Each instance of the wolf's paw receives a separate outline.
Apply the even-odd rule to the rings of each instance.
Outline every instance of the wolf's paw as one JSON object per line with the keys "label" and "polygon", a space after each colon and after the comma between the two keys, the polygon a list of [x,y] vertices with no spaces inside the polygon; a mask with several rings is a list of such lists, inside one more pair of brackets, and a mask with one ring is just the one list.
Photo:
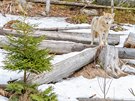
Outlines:
{"label": "wolf's paw", "polygon": [[108,42],[105,42],[105,45],[108,45]]}
{"label": "wolf's paw", "polygon": [[100,46],[104,46],[104,42],[102,42],[104,41],[100,42],[99,46],[100,44]]}
{"label": "wolf's paw", "polygon": [[93,45],[92,41],[90,45],[93,46]]}

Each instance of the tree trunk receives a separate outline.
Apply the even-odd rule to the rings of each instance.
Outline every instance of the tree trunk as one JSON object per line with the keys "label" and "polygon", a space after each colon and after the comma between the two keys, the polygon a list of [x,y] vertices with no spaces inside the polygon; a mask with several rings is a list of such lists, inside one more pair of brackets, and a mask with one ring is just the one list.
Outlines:
{"label": "tree trunk", "polygon": [[109,74],[107,75],[110,75],[116,78],[123,74],[124,74],[121,70],[119,66],[118,50],[118,49],[113,46],[105,46],[105,48],[104,46],[102,50],[101,48],[101,53],[99,55],[99,63],[104,70]]}
{"label": "tree trunk", "polygon": [[113,15],[114,11],[114,0],[111,0],[111,12]]}
{"label": "tree trunk", "polygon": [[66,59],[53,64],[52,63],[52,68],[53,68],[51,72],[47,72],[37,75],[31,75],[29,79],[28,78],[28,82],[40,84],[54,82],[61,80],[64,78],[66,78],[76,71],[83,67],[84,66],[90,63],[94,60],[97,48],[89,48],[84,50],[80,52],[79,52],[72,56]]}
{"label": "tree trunk", "polygon": [[46,15],[49,16],[50,8],[50,0],[45,0],[46,2],[46,7],[45,12],[46,10]]}

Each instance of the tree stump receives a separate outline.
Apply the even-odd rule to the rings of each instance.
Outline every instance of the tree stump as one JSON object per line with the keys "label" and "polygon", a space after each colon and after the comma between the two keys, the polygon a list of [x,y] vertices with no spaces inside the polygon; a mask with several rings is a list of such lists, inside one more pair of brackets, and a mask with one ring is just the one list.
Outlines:
{"label": "tree stump", "polygon": [[120,75],[124,73],[124,71],[123,73],[119,66],[119,60],[118,53],[118,49],[113,46],[111,46],[107,45],[109,46],[104,46],[101,50],[100,54],[99,55],[98,61],[100,65],[108,74],[108,75],[112,76],[116,78],[120,76]]}

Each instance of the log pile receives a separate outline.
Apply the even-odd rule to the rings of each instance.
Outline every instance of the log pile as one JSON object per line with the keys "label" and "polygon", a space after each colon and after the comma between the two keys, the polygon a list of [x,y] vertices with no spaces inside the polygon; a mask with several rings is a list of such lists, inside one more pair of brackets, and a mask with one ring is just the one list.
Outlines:
{"label": "log pile", "polygon": [[[45,28],[40,29],[42,28],[35,29],[34,34],[33,32],[33,37],[38,37],[42,35],[44,35],[46,36],[46,40],[44,40],[40,43],[39,48],[42,49],[50,49],[50,52],[56,54],[63,54],[73,52],[77,52],[77,53],[69,57],[64,60],[59,61],[53,64],[52,63],[53,70],[50,72],[46,72],[38,75],[32,74],[29,79],[28,81],[31,83],[36,83],[41,84],[45,83],[56,82],[63,79],[64,78],[66,78],[73,74],[74,72],[80,69],[84,66],[96,60],[96,57],[98,57],[98,61],[102,64],[103,68],[107,74],[117,78],[117,77],[127,75],[123,71],[127,72],[127,69],[126,69],[120,65],[120,58],[127,59],[135,59],[135,49],[123,48],[118,48],[114,47],[114,44],[115,45],[119,44],[120,38],[120,36],[114,36],[110,34],[108,39],[109,45],[102,48],[99,46],[98,45],[98,38],[95,42],[95,46],[92,46],[90,45],[91,41],[91,37],[90,33],[80,33],[68,32],[64,30],[74,29],[79,29],[83,27],[64,27],[66,28],[62,27],[63,28],[50,28],[49,30]],[[14,37],[22,37],[13,29],[6,29],[2,28],[4,29],[0,29],[0,39],[1,43],[5,43],[8,44],[8,40],[6,39],[5,35],[14,35]],[[0,47],[3,47],[1,44]],[[109,46],[112,45],[113,45],[113,46]],[[100,48],[100,53],[99,51]],[[130,70],[132,69],[131,67]]]}
{"label": "log pile", "polygon": [[[91,35],[88,33],[70,33],[66,32],[52,31],[46,31],[36,30],[33,35],[34,37],[38,37],[42,35],[45,35],[46,39],[47,40],[45,40],[40,44],[40,48],[49,48],[51,52],[51,53],[60,54],[68,53],[76,51],[80,51],[84,49],[89,47],[93,47],[94,46],[90,46],[91,40]],[[20,37],[20,35],[15,32],[17,31],[13,30],[5,29],[0,29],[0,35],[11,35],[11,34],[15,36],[16,37]],[[109,35],[108,41],[110,45],[115,45],[119,44],[120,37],[119,36],[115,36]],[[5,38],[1,36],[0,39],[2,42],[6,42],[6,38]],[[95,40],[95,45],[99,44],[98,43],[98,39]],[[2,47],[1,44],[0,47]]]}

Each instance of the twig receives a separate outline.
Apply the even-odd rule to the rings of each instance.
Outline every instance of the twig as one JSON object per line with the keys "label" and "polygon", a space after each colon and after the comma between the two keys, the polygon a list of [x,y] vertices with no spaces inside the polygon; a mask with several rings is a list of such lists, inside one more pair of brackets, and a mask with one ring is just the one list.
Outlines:
{"label": "twig", "polygon": [[128,89],[133,96],[135,96],[135,94],[132,88]]}
{"label": "twig", "polygon": [[97,95],[95,94],[92,95],[88,98],[92,98]]}

